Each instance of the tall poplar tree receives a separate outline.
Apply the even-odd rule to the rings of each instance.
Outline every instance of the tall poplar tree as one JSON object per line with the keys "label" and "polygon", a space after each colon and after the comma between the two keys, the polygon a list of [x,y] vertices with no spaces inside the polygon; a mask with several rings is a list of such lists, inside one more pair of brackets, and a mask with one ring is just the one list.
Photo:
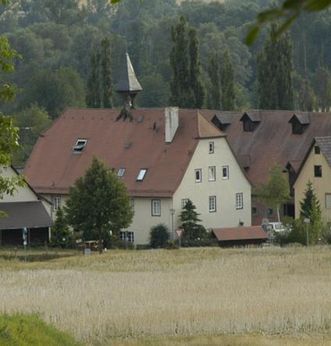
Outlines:
{"label": "tall poplar tree", "polygon": [[289,110],[293,109],[292,71],[292,49],[290,39],[288,34],[278,37],[276,36],[277,27],[273,24],[268,38],[265,43],[263,50],[258,56],[257,61],[257,75],[259,104],[259,108],[264,109],[278,109]]}
{"label": "tall poplar tree", "polygon": [[209,98],[209,106],[210,108],[220,110],[221,108],[221,98],[220,77],[220,65],[219,58],[217,53],[213,53],[209,60],[208,69],[208,74],[211,86]]}
{"label": "tall poplar tree", "polygon": [[89,108],[100,108],[101,106],[101,101],[100,78],[100,55],[98,51],[96,51],[92,53],[90,66],[90,74],[87,82],[87,86],[86,103]]}
{"label": "tall poplar tree", "polygon": [[221,92],[222,90],[221,98],[222,110],[233,110],[235,105],[235,101],[234,80],[234,73],[233,68],[228,51],[224,51],[223,59],[220,71],[221,85]]}
{"label": "tall poplar tree", "polygon": [[198,49],[199,45],[195,30],[189,27],[185,18],[181,16],[178,24],[172,28],[172,35],[173,47],[170,56],[170,62],[173,74],[170,85],[171,93],[170,102],[180,107],[187,108],[201,108],[204,101],[204,91],[201,79],[200,65]]}
{"label": "tall poplar tree", "polygon": [[111,60],[110,41],[107,37],[101,41],[101,52],[100,57],[102,85],[102,104],[104,108],[111,108],[112,106],[111,95],[112,97],[112,93],[111,66]]}

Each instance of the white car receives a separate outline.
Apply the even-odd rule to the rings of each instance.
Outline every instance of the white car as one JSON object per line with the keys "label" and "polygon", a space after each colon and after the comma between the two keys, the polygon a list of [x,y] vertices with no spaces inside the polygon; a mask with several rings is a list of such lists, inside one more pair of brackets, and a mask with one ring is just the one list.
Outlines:
{"label": "white car", "polygon": [[286,232],[288,229],[280,222],[268,222],[270,223],[263,224],[262,227],[265,231],[269,232],[282,233]]}

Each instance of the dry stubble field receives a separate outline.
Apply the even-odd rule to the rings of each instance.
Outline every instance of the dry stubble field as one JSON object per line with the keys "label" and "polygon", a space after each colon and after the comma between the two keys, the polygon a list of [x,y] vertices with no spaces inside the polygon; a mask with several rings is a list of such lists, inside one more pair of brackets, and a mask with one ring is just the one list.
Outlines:
{"label": "dry stubble field", "polygon": [[[117,344],[123,345],[152,344],[180,343],[219,344],[221,336],[225,344],[239,344],[253,344],[262,339],[262,345],[285,344],[285,340],[274,335],[288,335],[294,343],[309,344],[314,340],[314,344],[331,344],[331,247],[315,247],[310,249],[302,248],[228,249],[204,248],[173,250],[111,251],[102,255],[95,254],[89,257],[66,252],[59,254],[51,253],[57,258],[40,261],[35,253],[30,253],[31,262],[25,263],[15,258],[12,252],[0,251],[0,313],[27,312],[38,313],[44,320],[63,330],[68,331],[78,339],[88,344]],[[232,335],[237,335],[228,343],[224,341]],[[241,335],[245,336],[246,343],[240,341]]]}

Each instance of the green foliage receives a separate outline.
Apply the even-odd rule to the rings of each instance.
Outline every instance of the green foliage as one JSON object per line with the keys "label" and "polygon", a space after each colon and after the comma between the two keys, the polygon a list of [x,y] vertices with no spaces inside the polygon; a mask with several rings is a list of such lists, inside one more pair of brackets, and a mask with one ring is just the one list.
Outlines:
{"label": "green foliage", "polygon": [[318,108],[322,111],[329,111],[331,103],[331,74],[329,69],[325,66],[318,68],[314,76],[313,82],[314,82],[317,99],[317,104]]}
{"label": "green foliage", "polygon": [[128,227],[132,220],[133,214],[126,188],[123,182],[119,180],[117,176],[101,162],[98,159],[94,158],[90,168],[86,171],[85,175],[77,180],[73,187],[70,188],[69,195],[65,208],[68,222],[75,230],[83,232],[83,239],[88,240],[99,239],[99,251],[102,251],[102,239],[108,236],[110,230],[115,236],[119,234],[120,229]]}
{"label": "green foliage", "polygon": [[293,109],[292,68],[292,48],[288,34],[280,38],[276,38],[276,26],[272,26],[270,33],[262,52],[258,55],[257,64],[257,75],[259,104],[259,108],[264,109],[278,109],[289,110]]}
{"label": "green foliage", "polygon": [[188,200],[185,205],[180,215],[181,227],[184,231],[182,237],[184,241],[196,240],[198,241],[207,237],[207,233],[204,227],[198,224],[201,220],[197,217],[200,215],[196,212],[196,207],[191,200]]}
{"label": "green foliage", "polygon": [[59,247],[70,247],[72,244],[72,233],[70,230],[68,225],[63,211],[61,207],[57,211],[56,215],[56,219],[52,227],[51,232],[51,245]]}
{"label": "green foliage", "polygon": [[150,246],[153,248],[165,248],[170,238],[170,234],[168,229],[167,226],[163,225],[162,223],[151,228],[150,237]]}
{"label": "green foliage", "polygon": [[201,81],[200,72],[200,65],[198,47],[198,41],[195,29],[189,27],[186,19],[182,16],[181,16],[177,25],[172,27],[172,35],[173,47],[170,54],[170,62],[172,69],[172,79],[170,84],[171,92],[171,103],[182,108],[201,108],[204,101],[204,89]]}
{"label": "green foliage", "polygon": [[300,203],[301,208],[300,213],[301,218],[306,218],[310,220],[309,229],[309,243],[314,244],[318,242],[322,235],[322,230],[323,226],[322,222],[320,204],[318,199],[314,192],[313,185],[309,180],[304,195],[304,199]]}
{"label": "green foliage", "polygon": [[220,71],[221,85],[221,91],[222,89],[221,98],[222,110],[234,110],[235,106],[235,101],[234,78],[234,73],[231,61],[229,55],[228,51],[225,51],[223,57]]}
{"label": "green foliage", "polygon": [[276,208],[277,210],[278,221],[280,222],[280,218],[279,211],[282,204],[288,201],[290,197],[290,193],[288,179],[284,175],[280,166],[275,166],[270,170],[268,182],[262,185],[257,188],[256,193],[258,199],[265,203],[269,207]]}
{"label": "green foliage", "polygon": [[15,123],[19,130],[19,141],[20,145],[19,150],[14,153],[13,158],[13,163],[16,167],[19,166],[23,166],[25,162],[29,156],[36,141],[41,133],[47,129],[51,124],[51,120],[46,111],[34,104],[29,107],[19,112],[13,116]]}
{"label": "green foliage", "polygon": [[277,22],[281,19],[282,23],[279,27],[276,32],[276,36],[278,37],[287,30],[298,17],[304,12],[315,12],[324,10],[331,6],[331,0],[303,0],[299,1],[289,0],[284,0],[280,6],[265,10],[261,12],[257,15],[256,22],[250,29],[246,37],[246,43],[250,45],[255,41],[262,27],[266,24],[273,22]]}
{"label": "green foliage", "polygon": [[208,107],[211,109],[220,110],[221,108],[221,97],[220,76],[220,65],[219,58],[217,53],[213,53],[210,57],[208,65],[208,74],[210,81],[211,85],[209,98],[208,103]]}
{"label": "green foliage", "polygon": [[18,345],[23,346],[38,345],[59,346],[57,345],[68,346],[80,345],[72,337],[65,333],[59,331],[54,327],[45,323],[36,315],[27,315],[17,314],[12,316],[6,315],[0,315],[0,345],[14,346]]}

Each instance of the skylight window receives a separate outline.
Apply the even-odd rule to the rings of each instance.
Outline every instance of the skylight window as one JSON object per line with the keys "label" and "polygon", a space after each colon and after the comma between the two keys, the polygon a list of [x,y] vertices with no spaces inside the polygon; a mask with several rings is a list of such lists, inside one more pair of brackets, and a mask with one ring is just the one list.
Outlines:
{"label": "skylight window", "polygon": [[120,177],[123,177],[125,173],[125,168],[119,168],[117,175]]}
{"label": "skylight window", "polygon": [[137,177],[137,181],[142,181],[144,178],[146,174],[147,170],[148,169],[141,169],[139,172],[138,176]]}
{"label": "skylight window", "polygon": [[85,147],[87,143],[87,140],[85,139],[78,139],[74,147],[73,146],[73,151],[76,153],[81,153]]}

